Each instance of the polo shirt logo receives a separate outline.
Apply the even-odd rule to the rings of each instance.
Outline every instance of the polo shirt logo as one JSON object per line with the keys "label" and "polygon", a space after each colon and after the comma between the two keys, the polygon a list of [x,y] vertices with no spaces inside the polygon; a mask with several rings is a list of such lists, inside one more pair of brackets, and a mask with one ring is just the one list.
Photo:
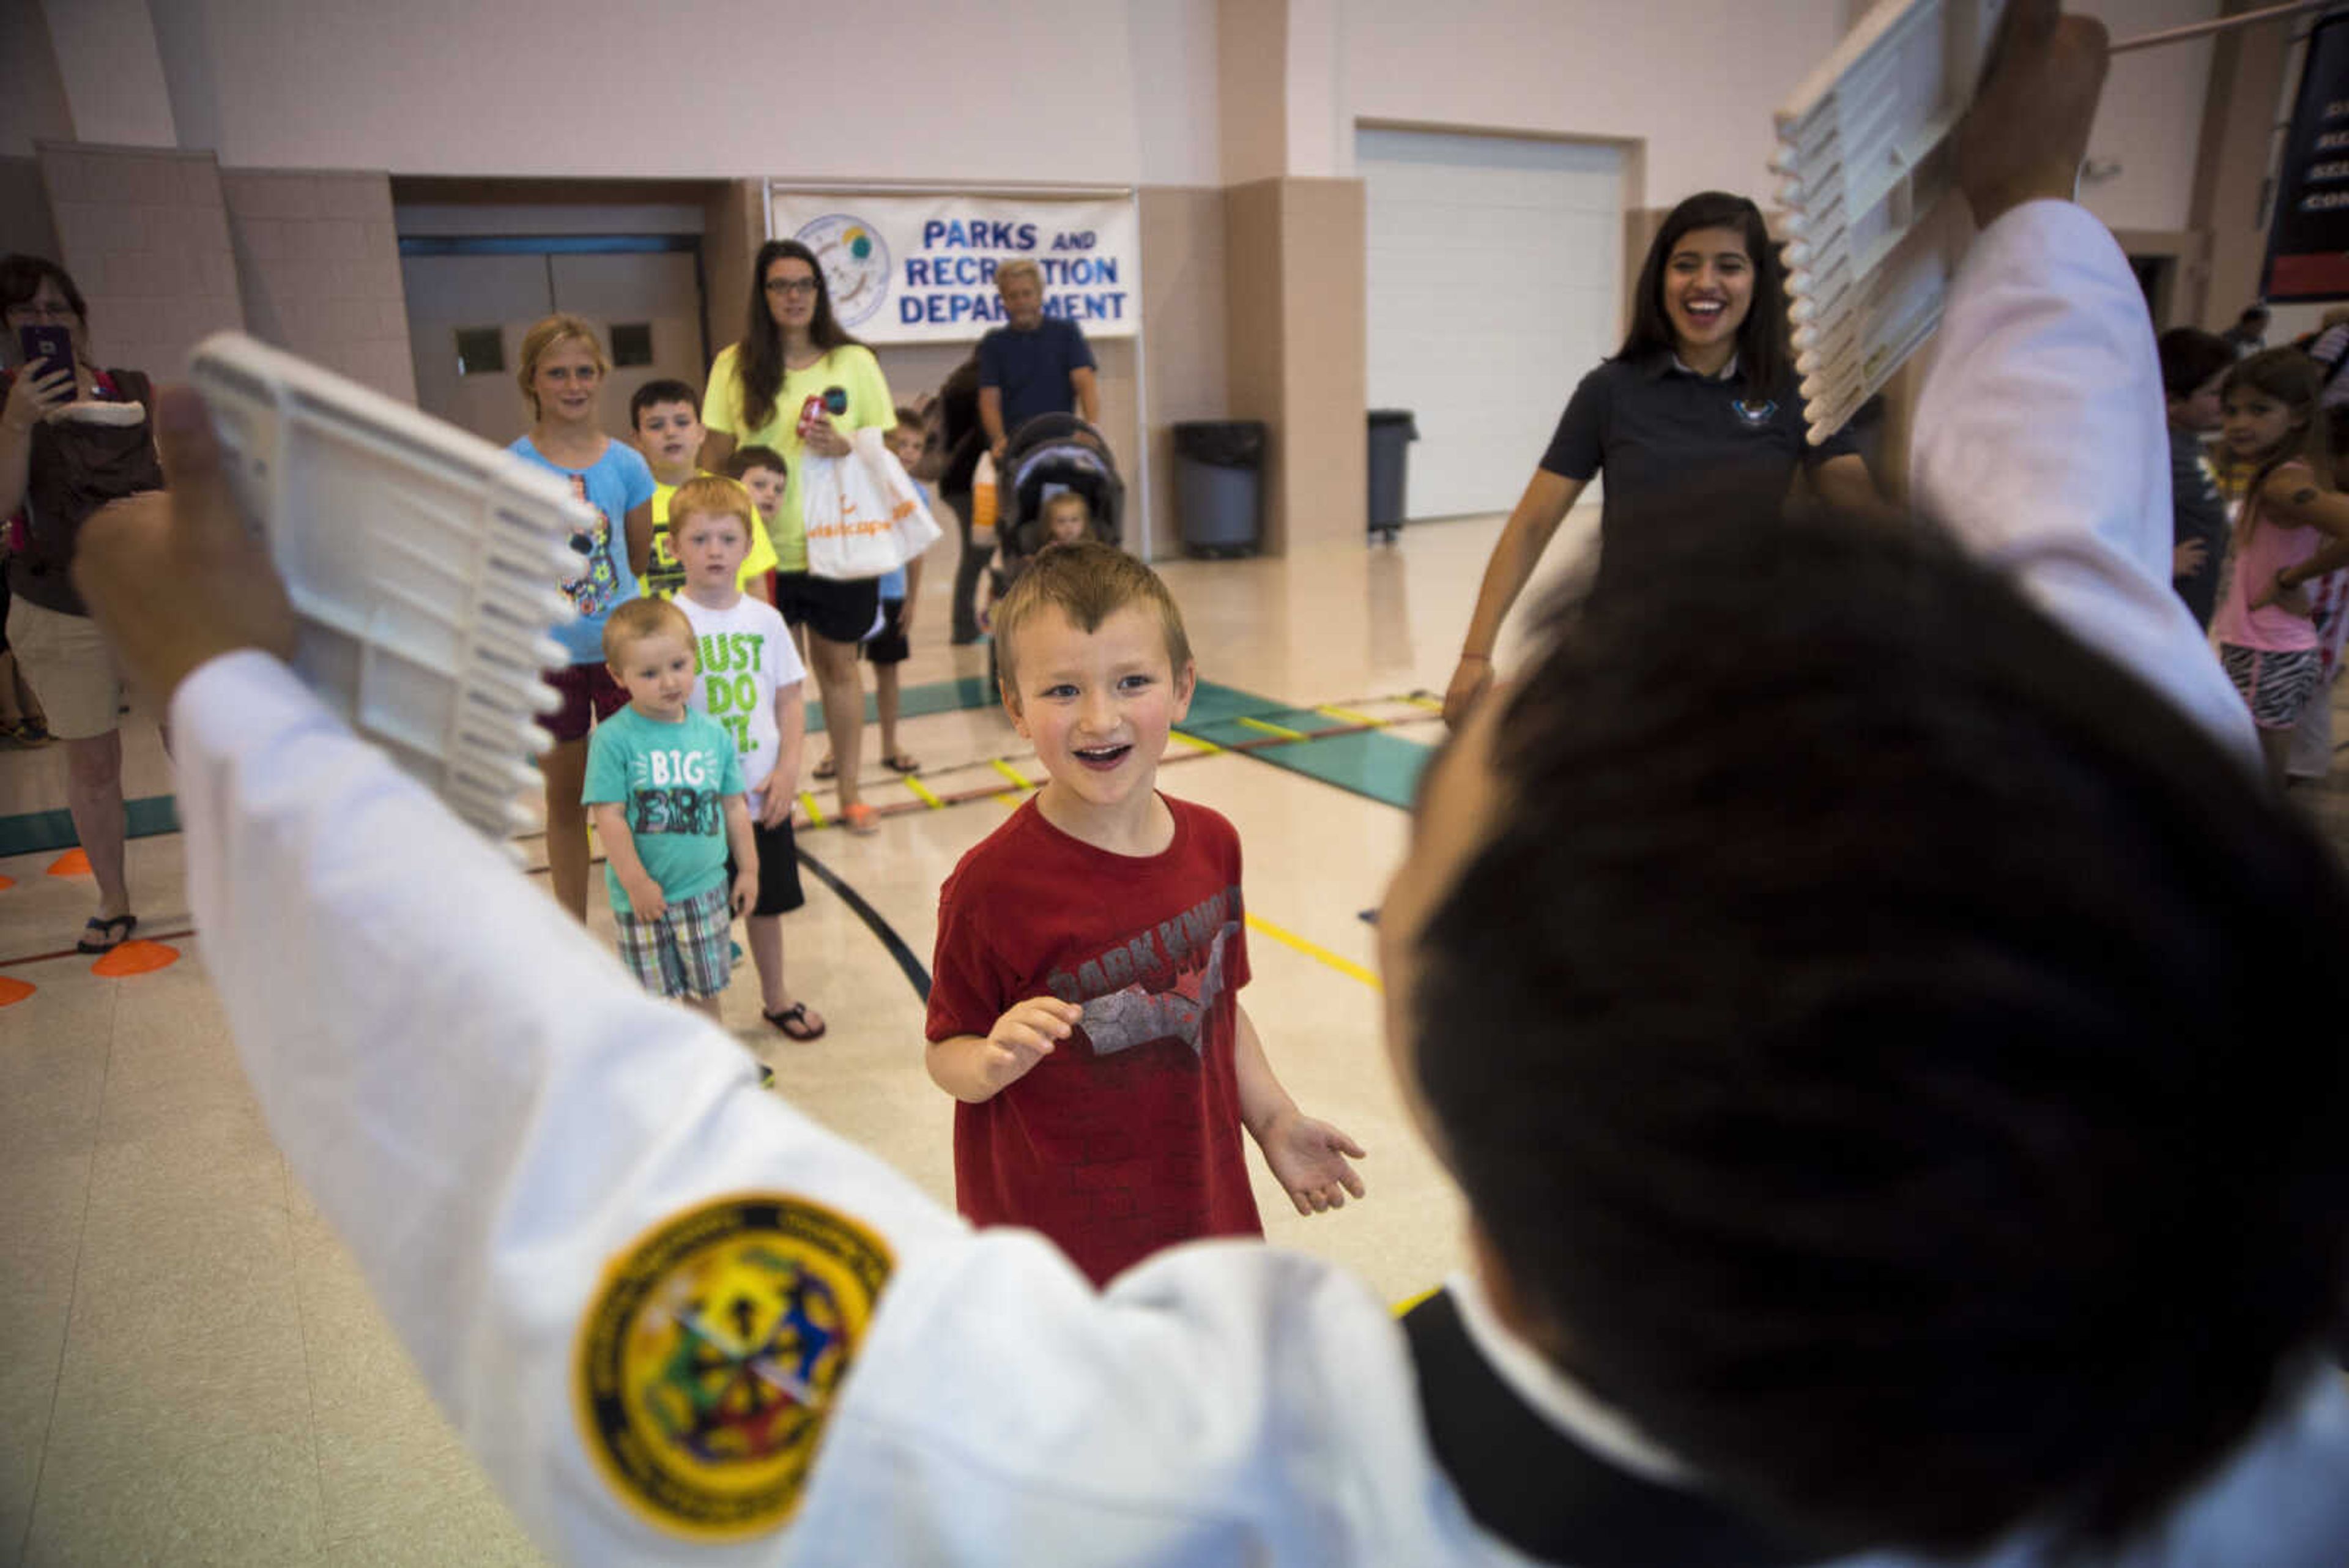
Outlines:
{"label": "polo shirt logo", "polygon": [[1776,412],[1777,405],[1775,400],[1765,399],[1749,400],[1733,400],[1732,406],[1739,418],[1749,427],[1758,429],[1766,426]]}

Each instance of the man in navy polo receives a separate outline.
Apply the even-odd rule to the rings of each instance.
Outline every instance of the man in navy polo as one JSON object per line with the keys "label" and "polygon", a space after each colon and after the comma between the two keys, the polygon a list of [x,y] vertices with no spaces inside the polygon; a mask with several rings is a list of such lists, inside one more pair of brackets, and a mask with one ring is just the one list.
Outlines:
{"label": "man in navy polo", "polygon": [[979,344],[979,414],[990,449],[999,464],[1009,434],[1032,417],[1048,413],[1078,413],[1089,423],[1098,423],[1099,401],[1093,355],[1075,321],[1044,315],[1044,284],[1038,263],[1018,257],[999,266],[994,279],[1006,310],[1007,323],[988,332]]}

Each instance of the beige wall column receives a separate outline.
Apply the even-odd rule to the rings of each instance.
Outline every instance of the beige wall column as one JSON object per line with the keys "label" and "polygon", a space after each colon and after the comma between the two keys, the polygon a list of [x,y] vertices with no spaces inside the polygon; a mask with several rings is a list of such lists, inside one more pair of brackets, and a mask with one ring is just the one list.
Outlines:
{"label": "beige wall column", "polygon": [[59,260],[75,278],[89,306],[92,353],[102,364],[141,369],[160,379],[180,378],[190,348],[213,330],[243,327],[244,318],[219,171],[212,154],[43,143],[37,148],[42,177],[59,242]]}
{"label": "beige wall column", "polygon": [[388,176],[381,172],[225,171],[221,175],[247,329],[255,336],[407,403],[415,402],[417,387]]}
{"label": "beige wall column", "polygon": [[[2210,235],[2208,268],[2199,277],[2189,266],[2172,319],[2217,330],[2232,324],[2241,308],[2259,296],[2267,236],[2261,210],[2293,26],[2289,18],[2231,30],[2218,36],[2212,56],[2210,81],[2190,206],[2190,226]],[[2254,0],[2225,0],[2225,15],[2254,8]]]}

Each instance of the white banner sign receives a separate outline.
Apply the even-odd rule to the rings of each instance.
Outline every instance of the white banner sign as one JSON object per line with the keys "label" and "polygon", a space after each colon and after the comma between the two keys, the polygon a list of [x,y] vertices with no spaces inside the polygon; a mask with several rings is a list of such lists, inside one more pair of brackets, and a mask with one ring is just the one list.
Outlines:
{"label": "white banner sign", "polygon": [[973,341],[1003,321],[1003,309],[993,283],[996,266],[1017,256],[1034,260],[1042,271],[1048,315],[1073,319],[1092,337],[1130,337],[1139,333],[1139,244],[1134,206],[1126,200],[1061,201],[974,194],[916,197],[774,192],[770,195],[771,233],[806,244],[822,261],[835,315],[844,327],[866,342]]}

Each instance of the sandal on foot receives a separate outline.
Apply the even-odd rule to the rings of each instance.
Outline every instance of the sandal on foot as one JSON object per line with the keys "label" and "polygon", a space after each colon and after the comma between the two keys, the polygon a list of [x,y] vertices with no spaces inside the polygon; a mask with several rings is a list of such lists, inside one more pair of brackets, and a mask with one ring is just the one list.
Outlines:
{"label": "sandal on foot", "polygon": [[900,752],[882,758],[885,766],[901,774],[917,774],[920,771],[920,763],[907,753]]}
{"label": "sandal on foot", "polygon": [[870,836],[879,832],[879,813],[867,803],[860,802],[843,809],[838,819],[847,830],[857,836]]}
{"label": "sandal on foot", "polygon": [[812,777],[818,780],[830,780],[835,777],[835,764],[833,757],[828,754],[816,763],[812,771]]}
{"label": "sandal on foot", "polygon": [[92,917],[86,921],[85,933],[77,944],[77,952],[88,954],[101,954],[110,951],[130,937],[138,923],[136,915],[127,914],[109,919]]}
{"label": "sandal on foot", "polygon": [[761,1012],[765,1021],[794,1041],[805,1043],[820,1038],[826,1033],[827,1025],[821,1018],[811,1022],[804,1001],[780,1012]]}

